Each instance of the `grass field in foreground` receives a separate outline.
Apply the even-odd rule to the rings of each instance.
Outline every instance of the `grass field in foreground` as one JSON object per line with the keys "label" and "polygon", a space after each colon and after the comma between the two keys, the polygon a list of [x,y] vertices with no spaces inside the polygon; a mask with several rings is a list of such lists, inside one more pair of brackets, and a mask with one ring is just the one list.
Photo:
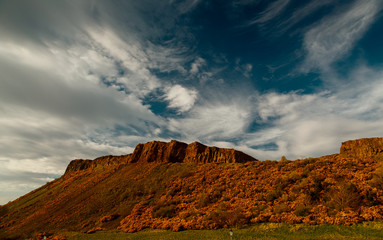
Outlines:
{"label": "grass field in foreground", "polygon": [[[326,225],[310,226],[299,224],[294,225],[271,223],[261,224],[242,229],[233,229],[233,240],[264,239],[383,239],[383,222],[367,222],[351,226]],[[122,240],[169,240],[184,240],[207,239],[230,240],[229,229],[209,230],[192,230],[176,232],[161,230],[153,230],[150,229],[135,233],[126,233],[119,231],[101,231],[91,234],[87,234],[70,232],[65,234],[68,240],[77,240],[106,239],[111,240],[115,239]]]}

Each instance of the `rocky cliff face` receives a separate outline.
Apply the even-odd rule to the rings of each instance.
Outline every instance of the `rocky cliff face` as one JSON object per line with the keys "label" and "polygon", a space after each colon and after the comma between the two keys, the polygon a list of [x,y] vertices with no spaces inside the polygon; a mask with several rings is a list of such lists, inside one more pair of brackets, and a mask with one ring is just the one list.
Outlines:
{"label": "rocky cliff face", "polygon": [[90,168],[92,161],[93,160],[74,159],[76,160],[72,160],[67,167],[65,173],[73,172],[78,171],[84,170]]}
{"label": "rocky cliff face", "polygon": [[344,157],[353,158],[357,158],[378,157],[383,157],[383,138],[365,138],[361,139],[347,141],[342,143],[340,150],[340,156]]}
{"label": "rocky cliff face", "polygon": [[102,167],[115,166],[128,163],[130,161],[131,155],[130,153],[129,155],[115,156],[110,156],[112,155],[100,157],[93,160],[86,160],[80,159],[72,160],[69,164],[66,169],[65,174],[72,172],[74,172],[89,169],[93,169],[97,167]]}
{"label": "rocky cliff face", "polygon": [[213,147],[209,147],[201,144],[197,142],[193,142],[186,147],[185,153],[185,157],[182,162],[195,163],[207,163],[211,162],[218,163],[242,163],[257,160],[252,157],[239,151],[233,149],[229,149]]}
{"label": "rocky cliff face", "polygon": [[154,141],[143,144],[138,144],[132,154],[120,156],[106,156],[98,158],[94,160],[85,160],[79,159],[71,161],[66,170],[67,173],[88,169],[92,169],[98,167],[116,166],[129,163],[147,163],[151,162],[168,163],[180,162],[191,163],[242,163],[250,161],[257,161],[254,158],[242,152],[231,149],[213,147],[209,147],[197,142],[194,142],[189,145],[185,143],[173,140],[170,142],[164,142]]}
{"label": "rocky cliff face", "polygon": [[188,145],[184,143],[173,140],[169,143],[156,141],[149,142],[145,144],[138,144],[135,149],[132,155],[131,162],[182,162],[185,156],[185,150]]}
{"label": "rocky cliff face", "polygon": [[132,155],[131,162],[174,162],[197,163],[242,163],[250,161],[255,161],[256,159],[242,152],[232,149],[228,149],[213,147],[209,147],[197,142],[194,142],[188,145],[174,140],[168,143],[155,141],[144,144],[139,144],[135,149]]}

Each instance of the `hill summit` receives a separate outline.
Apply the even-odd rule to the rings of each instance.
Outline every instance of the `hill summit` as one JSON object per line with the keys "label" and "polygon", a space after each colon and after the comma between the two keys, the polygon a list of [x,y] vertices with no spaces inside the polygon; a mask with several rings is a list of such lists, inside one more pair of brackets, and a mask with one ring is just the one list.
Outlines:
{"label": "hill summit", "polygon": [[79,159],[71,161],[67,168],[65,173],[69,173],[80,170],[93,169],[100,166],[109,166],[133,163],[148,163],[152,162],[161,163],[244,163],[250,161],[257,161],[254,158],[242,152],[233,149],[210,147],[204,145],[198,142],[194,142],[188,145],[188,144],[174,140],[168,142],[154,141],[143,144],[138,144],[132,154],[120,156],[106,156],[98,158],[94,160],[87,160]]}
{"label": "hill summit", "polygon": [[340,155],[346,157],[366,158],[367,157],[382,157],[383,155],[383,138],[365,138],[361,139],[347,141],[342,143],[340,150]]}
{"label": "hill summit", "polygon": [[352,224],[364,221],[383,219],[383,138],[370,138],[344,142],[340,149],[340,153],[316,158],[274,161],[259,161],[239,151],[205,146],[199,143],[187,144],[175,141],[167,142],[152,142],[137,145],[133,153],[121,156],[106,156],[90,160],[72,160],[63,176],[0,208],[0,239],[24,239],[33,237],[39,239],[43,232],[51,237],[70,231],[80,231],[90,233],[97,231],[118,229],[127,232],[134,232],[147,228],[179,230],[188,229],[213,229],[261,223],[262,222],[320,224]]}

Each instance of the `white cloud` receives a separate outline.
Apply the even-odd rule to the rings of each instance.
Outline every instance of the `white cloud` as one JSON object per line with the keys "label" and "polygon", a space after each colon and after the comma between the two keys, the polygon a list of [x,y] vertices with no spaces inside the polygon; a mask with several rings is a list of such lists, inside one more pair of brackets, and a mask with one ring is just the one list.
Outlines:
{"label": "white cloud", "polygon": [[[113,75],[117,70],[110,60],[98,52],[78,46],[64,50],[51,47],[51,54],[44,52],[40,52],[38,48],[19,51],[15,44],[7,43],[8,51],[0,50],[0,70],[1,74],[0,89],[0,147],[2,168],[0,174],[10,171],[19,176],[18,182],[23,182],[23,186],[18,183],[18,195],[28,192],[45,181],[31,181],[30,175],[20,175],[24,170],[32,173],[56,175],[62,174],[69,161],[76,158],[93,158],[108,154],[125,154],[131,152],[139,139],[132,141],[115,136],[109,136],[109,139],[116,138],[116,142],[100,137],[113,130],[117,126],[129,126],[136,131],[132,135],[147,135],[147,139],[151,139],[158,134],[158,127],[163,125],[163,120],[155,115],[133,94],[126,94],[100,84],[99,77],[103,74]],[[16,190],[3,189],[10,196],[14,196]],[[14,180],[10,180],[6,178],[1,181],[14,185]],[[20,56],[21,61],[14,60],[13,56]]]}
{"label": "white cloud", "polygon": [[184,66],[185,62],[189,60],[193,56],[187,51],[190,50],[186,47],[172,46],[176,44],[176,39],[172,39],[171,41],[167,41],[165,45],[156,45],[150,42],[148,42],[146,47],[144,47],[145,51],[150,58],[150,62],[147,62],[149,68],[156,69],[162,72],[168,73],[176,71],[183,74],[188,73]]}
{"label": "white cloud", "polygon": [[[37,51],[24,46],[16,45],[15,43],[7,42],[2,42],[1,46],[0,47],[0,56],[7,56],[7,58],[17,62],[21,64],[28,65],[35,68],[44,69],[51,68],[52,66],[52,62],[47,55],[47,54],[42,51]],[[35,60],[38,59],[38,61]]]}
{"label": "white cloud", "polygon": [[271,118],[281,117],[282,116],[287,117],[291,120],[295,120],[299,117],[293,114],[297,108],[308,113],[312,113],[312,110],[308,107],[315,102],[320,95],[302,95],[295,92],[292,92],[288,94],[281,94],[273,92],[271,93],[265,94],[258,96],[258,103],[256,107],[256,111],[259,118],[258,122],[267,122]]}
{"label": "white cloud", "polygon": [[[18,4],[4,3],[0,9],[1,16],[7,16],[10,21],[0,21],[0,133],[0,159],[1,163],[0,174],[1,182],[10,185],[15,184],[16,189],[1,189],[0,199],[8,199],[16,194],[21,195],[44,183],[41,179],[37,181],[35,174],[48,177],[61,174],[70,160],[77,158],[93,158],[108,154],[126,154],[132,151],[138,141],[146,142],[158,137],[165,125],[164,120],[151,112],[148,105],[144,105],[142,98],[158,88],[165,86],[151,71],[155,69],[161,72],[172,71],[183,71],[182,66],[184,61],[189,61],[182,58],[183,51],[170,45],[166,46],[158,46],[141,40],[141,36],[129,26],[122,32],[107,13],[112,5],[104,4],[96,22],[87,4],[42,4],[36,1],[36,6],[22,7],[20,11],[25,14],[14,14],[18,9]],[[179,96],[173,96],[172,103],[182,110],[187,109],[195,100],[188,100]],[[138,18],[133,23],[140,23],[143,34],[148,30]],[[16,177],[12,180],[4,174],[13,171]],[[188,91],[189,97],[194,98],[194,91]],[[95,3],[94,8],[98,8],[101,4]],[[21,174],[25,170],[29,174]],[[173,58],[174,53],[180,54]],[[61,5],[62,11],[57,10]]]}
{"label": "white cloud", "polygon": [[203,67],[206,63],[207,62],[203,59],[199,57],[191,64],[191,66],[190,73],[194,75],[198,73],[199,73],[201,67]]}
{"label": "white cloud", "polygon": [[251,116],[250,107],[240,99],[236,101],[228,102],[223,101],[221,102],[212,102],[202,105],[194,107],[188,115],[181,119],[169,119],[169,129],[175,132],[182,133],[182,135],[185,139],[193,141],[198,139],[205,142],[218,141],[235,138],[241,134],[243,134],[248,126]]}
{"label": "white cloud", "polygon": [[192,89],[188,89],[178,84],[168,88],[166,94],[165,93],[165,98],[169,103],[168,107],[171,108],[177,109],[180,113],[188,111],[193,107],[196,100],[198,96],[198,92],[196,90]]}
{"label": "white cloud", "polygon": [[[315,157],[339,152],[340,145],[343,141],[365,137],[383,136],[383,122],[378,119],[383,119],[383,111],[382,107],[383,97],[379,93],[383,91],[383,71],[361,67],[351,72],[348,80],[349,84],[345,84],[335,89],[331,92],[327,91],[318,93],[304,95],[293,92],[285,94],[275,93],[264,94],[257,97],[255,105],[256,121],[260,124],[265,124],[262,130],[252,133],[243,134],[244,141],[238,144],[239,149],[246,149],[260,159],[279,159],[283,154],[292,159],[303,157]],[[277,150],[248,149],[252,146],[260,146],[274,142],[277,146]]]}
{"label": "white cloud", "polygon": [[304,47],[307,52],[305,62],[302,67],[302,72],[307,72],[313,69],[319,69],[325,72],[331,71],[330,65],[346,56],[354,48],[355,44],[363,35],[374,21],[377,14],[381,8],[382,3],[378,0],[357,0],[345,11],[337,12],[325,18],[317,25],[312,28],[305,34],[304,41]]}
{"label": "white cloud", "polygon": [[153,75],[151,73],[148,68],[150,60],[150,56],[148,56],[139,42],[135,41],[123,40],[109,29],[103,29],[97,30],[88,31],[94,42],[96,43],[95,47],[98,48],[99,54],[104,54],[115,61],[121,62],[121,66],[126,72],[123,77],[119,77],[117,81],[123,84],[129,91],[133,91],[138,96],[143,96],[151,92],[160,86],[159,80]]}

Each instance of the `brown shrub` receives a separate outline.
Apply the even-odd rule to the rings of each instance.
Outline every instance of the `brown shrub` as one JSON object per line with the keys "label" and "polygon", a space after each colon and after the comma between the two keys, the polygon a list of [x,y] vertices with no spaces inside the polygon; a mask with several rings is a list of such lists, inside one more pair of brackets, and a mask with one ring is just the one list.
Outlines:
{"label": "brown shrub", "polygon": [[272,202],[282,196],[282,191],[279,189],[275,190],[273,190],[269,191],[265,197],[265,200],[268,202]]}
{"label": "brown shrub", "polygon": [[348,208],[354,209],[358,209],[360,206],[361,201],[361,197],[356,186],[352,183],[345,183],[343,184],[342,184],[338,191],[333,191],[331,198],[331,205],[336,209],[340,211],[342,211]]}
{"label": "brown shrub", "polygon": [[221,208],[217,210],[212,212],[207,216],[207,220],[214,222],[217,226],[222,227],[226,227],[233,226],[238,227],[242,226],[247,223],[248,223],[248,219],[245,216],[240,209],[232,210],[234,211],[229,211],[226,209]]}
{"label": "brown shrub", "polygon": [[383,163],[379,163],[379,165],[374,172],[373,176],[370,182],[370,184],[371,186],[381,190],[383,189]]}
{"label": "brown shrub", "polygon": [[276,214],[280,214],[284,212],[288,212],[290,210],[289,206],[283,203],[279,204],[278,204],[274,206],[274,213]]}
{"label": "brown shrub", "polygon": [[299,204],[295,210],[294,209],[294,214],[299,217],[304,217],[308,215],[309,213],[309,209],[306,205],[302,204],[300,204],[300,206]]}
{"label": "brown shrub", "polygon": [[119,214],[110,214],[112,215],[108,215],[101,218],[100,221],[102,223],[108,222],[114,220],[120,216]]}
{"label": "brown shrub", "polygon": [[161,218],[159,217],[166,218],[172,218],[175,214],[176,205],[172,204],[171,205],[163,206],[160,207],[154,211],[152,216],[155,218]]}

